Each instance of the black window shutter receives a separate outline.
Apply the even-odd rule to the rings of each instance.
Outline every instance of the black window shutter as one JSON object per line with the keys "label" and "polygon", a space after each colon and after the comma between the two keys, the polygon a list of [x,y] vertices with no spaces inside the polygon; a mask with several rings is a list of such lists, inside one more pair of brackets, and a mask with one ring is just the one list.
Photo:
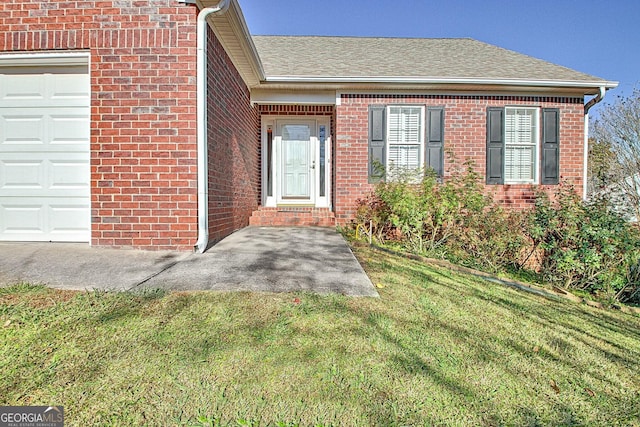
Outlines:
{"label": "black window shutter", "polygon": [[377,182],[384,178],[386,171],[386,124],[385,115],[386,107],[382,105],[369,105],[369,132],[368,155],[369,163],[368,168],[369,182]]}
{"label": "black window shutter", "polygon": [[504,122],[504,108],[489,107],[487,110],[487,130],[486,175],[486,184],[504,184],[504,131],[505,127]]}
{"label": "black window shutter", "polygon": [[541,184],[548,185],[554,185],[559,183],[559,109],[542,109],[542,139],[541,143],[542,151],[541,159],[542,163],[541,174]]}
{"label": "black window shutter", "polygon": [[427,133],[426,156],[426,169],[433,169],[438,177],[442,177],[444,173],[444,107],[429,107],[427,111]]}

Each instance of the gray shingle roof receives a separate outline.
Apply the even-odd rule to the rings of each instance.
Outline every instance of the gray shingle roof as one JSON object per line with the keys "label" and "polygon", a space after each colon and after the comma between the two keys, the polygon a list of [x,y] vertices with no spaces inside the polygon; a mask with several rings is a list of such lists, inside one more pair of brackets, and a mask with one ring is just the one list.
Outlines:
{"label": "gray shingle roof", "polygon": [[588,82],[605,82],[605,80],[545,61],[472,39],[365,38],[354,37],[290,36],[252,36],[267,77],[332,77],[369,78],[373,79],[395,77],[449,79],[491,79]]}

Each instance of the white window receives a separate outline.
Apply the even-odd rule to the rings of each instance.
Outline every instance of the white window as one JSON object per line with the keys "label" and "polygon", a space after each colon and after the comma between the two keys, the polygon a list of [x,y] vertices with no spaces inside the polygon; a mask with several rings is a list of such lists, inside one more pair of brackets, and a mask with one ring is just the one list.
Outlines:
{"label": "white window", "polygon": [[505,162],[504,166],[505,176],[505,183],[535,183],[538,181],[537,170],[539,131],[539,116],[537,108],[515,108],[507,107],[505,110]]}
{"label": "white window", "polygon": [[424,126],[424,108],[417,106],[389,106],[387,114],[387,176],[393,177],[399,174],[405,175],[419,172],[423,166]]}

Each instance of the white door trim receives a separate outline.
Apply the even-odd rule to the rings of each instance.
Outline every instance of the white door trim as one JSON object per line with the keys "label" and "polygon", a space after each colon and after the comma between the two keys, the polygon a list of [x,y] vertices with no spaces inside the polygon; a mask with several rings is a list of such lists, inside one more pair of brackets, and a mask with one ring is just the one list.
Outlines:
{"label": "white door trim", "polygon": [[74,51],[72,52],[35,52],[25,53],[0,53],[0,66],[4,67],[19,66],[37,67],[42,66],[90,66],[90,51]]}
{"label": "white door trim", "polygon": [[[262,205],[267,207],[290,206],[311,206],[321,208],[330,208],[331,192],[331,140],[330,117],[324,116],[262,116]],[[313,126],[311,134],[311,156],[314,167],[310,169],[312,186],[309,199],[289,199],[282,197],[282,185],[283,173],[282,160],[281,125],[290,123],[304,123]]]}

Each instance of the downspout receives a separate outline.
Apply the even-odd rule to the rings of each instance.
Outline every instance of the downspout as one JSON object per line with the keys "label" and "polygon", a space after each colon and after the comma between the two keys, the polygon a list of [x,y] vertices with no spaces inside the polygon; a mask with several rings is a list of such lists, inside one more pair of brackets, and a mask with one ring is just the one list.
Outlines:
{"label": "downspout", "polygon": [[217,6],[204,8],[199,13],[197,19],[197,140],[197,184],[198,206],[198,239],[194,247],[195,252],[202,253],[206,250],[209,241],[208,222],[208,148],[207,125],[207,41],[207,17],[212,14],[223,13],[229,8],[230,0],[221,0]]}
{"label": "downspout", "polygon": [[588,171],[588,162],[589,144],[588,140],[589,136],[588,132],[589,130],[589,111],[591,107],[602,101],[605,95],[606,90],[604,86],[601,86],[597,95],[585,104],[584,109],[584,142],[583,165],[583,200],[586,200],[588,195],[587,193]]}

